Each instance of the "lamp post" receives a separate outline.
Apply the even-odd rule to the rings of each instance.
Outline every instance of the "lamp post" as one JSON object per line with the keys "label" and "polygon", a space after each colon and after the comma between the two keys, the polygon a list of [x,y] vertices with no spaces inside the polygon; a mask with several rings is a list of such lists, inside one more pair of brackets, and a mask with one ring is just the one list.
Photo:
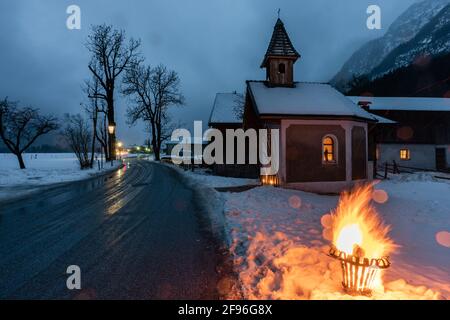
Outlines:
{"label": "lamp post", "polygon": [[110,122],[108,126],[108,133],[109,137],[108,141],[109,149],[109,160],[111,160],[111,164],[116,157],[115,146],[115,137],[116,125],[114,122]]}

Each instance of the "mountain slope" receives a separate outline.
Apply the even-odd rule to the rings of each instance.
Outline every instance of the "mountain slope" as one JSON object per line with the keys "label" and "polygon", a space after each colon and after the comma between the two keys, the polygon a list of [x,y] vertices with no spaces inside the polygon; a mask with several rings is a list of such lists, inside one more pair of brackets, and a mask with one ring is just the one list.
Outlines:
{"label": "mountain slope", "polygon": [[400,96],[409,97],[443,97],[450,98],[450,52],[439,56],[430,58],[426,64],[412,64],[406,67],[402,67],[392,72],[374,80],[370,81],[366,78],[358,83],[353,83],[354,87],[345,93],[351,96],[361,96],[361,95],[394,97]]}
{"label": "mountain slope", "polygon": [[409,41],[414,38],[421,29],[447,5],[450,3],[450,0],[426,0],[414,4],[395,20],[383,37],[370,41],[354,53],[348,61],[344,64],[342,68],[330,82],[338,88],[345,88],[347,83],[352,79],[353,75],[361,75],[370,73],[376,67],[388,56],[390,52],[400,45]]}
{"label": "mountain slope", "polygon": [[450,5],[446,5],[428,24],[426,24],[414,38],[393,50],[370,74],[370,78],[377,78],[399,68],[407,66],[414,63],[417,64],[424,64],[430,57],[439,55],[450,51]]}

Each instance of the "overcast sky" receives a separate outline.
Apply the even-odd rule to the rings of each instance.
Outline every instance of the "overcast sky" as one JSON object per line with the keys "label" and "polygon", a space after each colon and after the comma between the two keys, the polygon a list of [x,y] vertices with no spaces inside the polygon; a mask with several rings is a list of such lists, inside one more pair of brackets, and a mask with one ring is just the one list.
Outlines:
{"label": "overcast sky", "polygon": [[[265,73],[259,67],[270,39],[277,16],[277,9],[281,8],[281,17],[295,47],[303,57],[296,65],[296,81],[329,81],[355,50],[368,40],[382,36],[392,21],[416,0],[347,0],[343,1],[327,0],[294,0],[276,1],[254,0],[142,0],[115,1],[109,0],[0,0],[0,98],[4,96],[58,115],[80,112],[80,103],[84,99],[81,87],[84,80],[89,78],[88,64],[89,54],[84,46],[91,25],[106,23],[125,30],[128,36],[142,39],[142,50],[148,64],[154,65],[162,63],[178,72],[182,81],[182,89],[186,97],[186,105],[175,110],[177,121],[182,121],[189,129],[195,119],[207,122],[216,92],[244,91],[246,80],[252,79],[263,80]],[[118,98],[117,109],[119,138],[128,143],[143,143],[145,136],[142,125],[130,129],[125,120],[126,100]],[[382,30],[368,30],[366,26],[366,9],[371,4],[378,4],[382,10]],[[82,14],[82,30],[68,30],[66,26],[66,8],[72,4],[80,5]]]}

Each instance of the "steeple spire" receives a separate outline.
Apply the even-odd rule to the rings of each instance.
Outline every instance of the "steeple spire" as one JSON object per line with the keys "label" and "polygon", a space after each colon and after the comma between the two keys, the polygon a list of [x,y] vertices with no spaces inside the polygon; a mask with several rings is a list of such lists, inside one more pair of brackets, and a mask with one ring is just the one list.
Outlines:
{"label": "steeple spire", "polygon": [[274,27],[272,37],[260,68],[266,68],[267,72],[267,79],[271,85],[286,85],[288,86],[293,85],[293,64],[300,58],[300,54],[295,49],[289,37],[282,21],[279,17]]}

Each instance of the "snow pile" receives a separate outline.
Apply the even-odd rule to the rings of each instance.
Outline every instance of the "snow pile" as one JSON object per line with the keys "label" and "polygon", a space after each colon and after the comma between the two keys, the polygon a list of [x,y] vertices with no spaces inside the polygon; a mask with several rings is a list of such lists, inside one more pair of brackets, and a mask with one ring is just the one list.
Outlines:
{"label": "snow pile", "polygon": [[259,179],[230,178],[228,177],[216,176],[209,174],[207,170],[201,169],[195,169],[194,173],[193,171],[185,171],[185,174],[197,182],[211,188],[218,188],[237,187],[251,185],[259,185]]}

